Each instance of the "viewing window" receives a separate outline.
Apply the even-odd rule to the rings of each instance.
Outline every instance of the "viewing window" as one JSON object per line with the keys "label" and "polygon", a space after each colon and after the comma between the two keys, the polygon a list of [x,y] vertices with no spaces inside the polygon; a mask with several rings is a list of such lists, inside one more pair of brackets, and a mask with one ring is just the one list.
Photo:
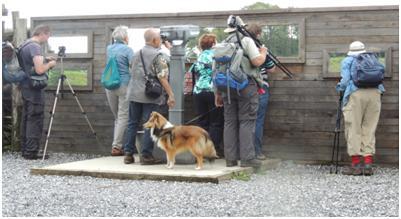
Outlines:
{"label": "viewing window", "polygon": [[[324,78],[337,78],[341,77],[341,63],[344,58],[348,56],[346,51],[336,51],[324,50],[323,53],[324,56],[323,75]],[[384,50],[376,49],[371,49],[367,48],[367,51],[374,52],[378,55],[379,60],[385,67],[385,77],[391,77],[391,49]]]}
{"label": "viewing window", "polygon": [[66,50],[65,49],[66,58],[92,58],[93,54],[92,49],[93,44],[92,33],[80,34],[59,33],[55,33],[50,36],[48,41],[46,49],[46,53],[50,55],[57,55],[59,51],[60,46],[65,46]]}
{"label": "viewing window", "polygon": [[269,50],[272,54],[278,58],[281,62],[286,63],[305,63],[305,20],[303,19],[298,22],[269,22],[265,23],[262,27],[262,34],[260,40]]}
{"label": "viewing window", "polygon": [[[67,62],[69,63],[64,63],[64,74],[67,78],[74,90],[88,90],[92,89],[92,67],[90,63],[82,63],[80,64]],[[47,89],[52,90],[56,90],[60,76],[61,70],[61,65],[59,64],[54,68],[48,71],[49,76],[48,87]],[[69,90],[68,84],[64,80],[64,90]]]}

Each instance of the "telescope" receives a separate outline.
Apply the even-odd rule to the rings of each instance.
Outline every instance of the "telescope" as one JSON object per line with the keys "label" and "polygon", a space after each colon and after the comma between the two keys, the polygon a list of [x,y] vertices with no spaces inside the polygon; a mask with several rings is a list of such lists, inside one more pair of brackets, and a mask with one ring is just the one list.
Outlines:
{"label": "telescope", "polygon": [[[245,25],[242,20],[239,16],[230,15],[227,21],[227,25],[232,28],[236,28],[236,30],[245,36],[247,36],[253,39],[257,47],[261,48],[263,45],[258,38],[257,40],[256,36],[250,32],[245,28],[244,29]],[[287,68],[279,61],[275,55],[269,51],[267,54],[266,61],[268,60],[272,60],[274,64],[282,70],[289,78],[293,78],[293,75],[288,68]]]}
{"label": "telescope", "polygon": [[180,45],[185,46],[186,43],[191,39],[195,38],[199,35],[200,31],[200,30],[199,26],[193,25],[174,25],[172,26],[164,26],[160,27],[160,35],[162,40],[164,41],[166,40],[172,42],[173,45]]}

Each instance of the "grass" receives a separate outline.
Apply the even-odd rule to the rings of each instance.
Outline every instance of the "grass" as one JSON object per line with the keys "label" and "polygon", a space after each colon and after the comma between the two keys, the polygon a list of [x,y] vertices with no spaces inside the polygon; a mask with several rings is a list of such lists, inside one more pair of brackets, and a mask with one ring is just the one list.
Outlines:
{"label": "grass", "polygon": [[[329,65],[328,70],[330,72],[336,72],[340,73],[341,69],[341,61],[347,56],[343,55],[345,56],[340,56],[330,57],[329,61]],[[379,62],[383,64],[385,67],[385,58],[383,57],[379,57]]]}
{"label": "grass", "polygon": [[[65,72],[64,73],[68,79],[72,86],[84,86],[88,85],[87,76],[87,71],[85,70],[75,70],[67,69],[63,71]],[[58,80],[61,72],[52,70],[50,71],[49,72],[49,86],[57,86]]]}
{"label": "grass", "polygon": [[240,172],[234,172],[231,174],[231,178],[234,179],[244,181],[249,181],[251,179],[251,175],[249,173],[242,171],[238,171]]}

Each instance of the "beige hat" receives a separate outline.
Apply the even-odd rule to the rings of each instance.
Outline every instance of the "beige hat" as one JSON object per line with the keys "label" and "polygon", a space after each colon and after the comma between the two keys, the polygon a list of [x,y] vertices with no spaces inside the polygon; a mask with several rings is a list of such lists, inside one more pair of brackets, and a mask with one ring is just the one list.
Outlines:
{"label": "beige hat", "polygon": [[[230,33],[235,31],[236,29],[236,27],[231,27],[230,24],[232,23],[236,24],[234,25],[246,26],[242,20],[239,16],[235,16],[231,15],[228,17],[227,24],[228,27],[223,31],[226,33]],[[234,22],[233,23],[232,19],[235,18]]]}
{"label": "beige hat", "polygon": [[358,41],[355,41],[351,43],[349,47],[349,53],[348,51],[347,55],[358,55],[362,53],[366,53],[365,46],[362,42]]}

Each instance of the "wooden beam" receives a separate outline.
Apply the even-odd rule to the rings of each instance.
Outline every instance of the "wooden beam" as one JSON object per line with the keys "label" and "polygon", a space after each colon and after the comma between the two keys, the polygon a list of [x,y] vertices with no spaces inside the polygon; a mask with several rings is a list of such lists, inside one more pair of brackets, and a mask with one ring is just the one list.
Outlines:
{"label": "wooden beam", "polygon": [[[12,149],[17,151],[20,147],[20,141],[21,143],[20,134],[20,126],[22,107],[22,97],[20,89],[17,85],[13,84],[12,87]],[[13,30],[14,28],[13,42],[14,46],[18,46],[26,40],[27,36],[27,19],[19,19],[19,12],[12,12],[13,16]]]}

